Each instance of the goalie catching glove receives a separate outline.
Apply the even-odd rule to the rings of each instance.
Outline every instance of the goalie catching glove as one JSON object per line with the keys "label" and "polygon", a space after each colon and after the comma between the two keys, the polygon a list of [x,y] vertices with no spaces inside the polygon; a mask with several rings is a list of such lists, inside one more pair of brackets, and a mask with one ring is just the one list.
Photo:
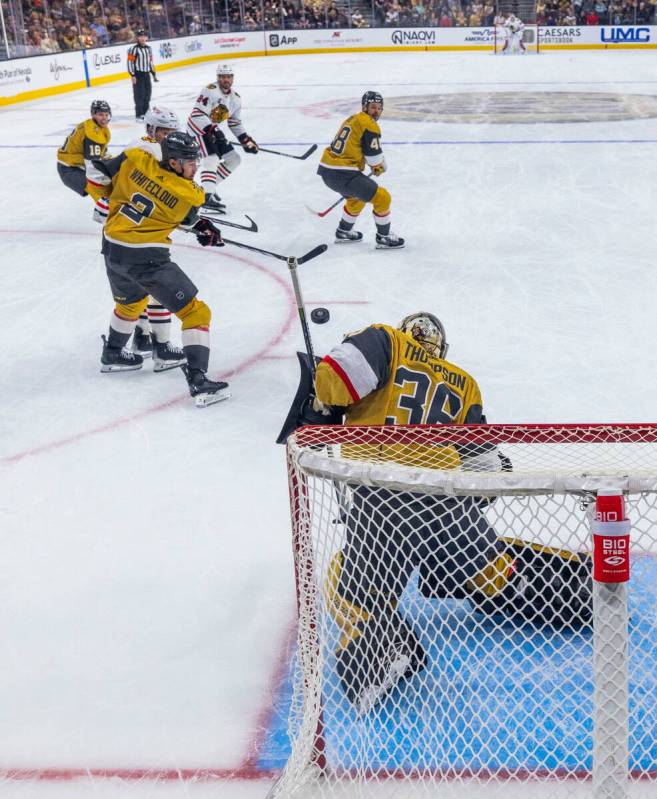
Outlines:
{"label": "goalie catching glove", "polygon": [[258,146],[254,139],[247,134],[244,133],[238,136],[238,140],[246,153],[257,154],[259,150]]}
{"label": "goalie catching glove", "polygon": [[218,247],[225,246],[220,230],[209,220],[205,218],[199,218],[191,228],[192,232],[196,235],[197,240],[202,247],[211,246]]}

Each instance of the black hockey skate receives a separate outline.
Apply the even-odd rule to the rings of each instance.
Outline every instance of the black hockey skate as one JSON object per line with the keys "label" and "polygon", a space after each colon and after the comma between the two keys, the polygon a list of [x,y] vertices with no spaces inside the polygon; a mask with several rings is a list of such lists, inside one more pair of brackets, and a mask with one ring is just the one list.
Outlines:
{"label": "black hockey skate", "polygon": [[132,352],[138,355],[143,359],[151,358],[153,354],[153,346],[150,335],[137,326],[134,331],[131,347]]}
{"label": "black hockey skate", "polygon": [[186,377],[191,395],[194,399],[197,407],[204,407],[221,401],[227,399],[231,396],[228,383],[221,381],[211,381],[203,370],[190,368],[186,365],[182,365],[182,369]]}
{"label": "black hockey skate", "polygon": [[118,371],[128,371],[141,369],[143,365],[143,357],[124,348],[116,347],[110,347],[105,336],[103,334],[103,349],[101,357],[101,372],[106,373]]}
{"label": "black hockey skate", "polygon": [[382,235],[378,233],[376,235],[376,249],[399,249],[405,247],[405,240],[393,233],[389,233],[388,235]]}
{"label": "black hockey skate", "polygon": [[213,211],[219,214],[226,214],[227,210],[225,204],[221,202],[219,197],[213,193],[205,192],[205,201],[202,207]]}
{"label": "black hockey skate", "polygon": [[363,235],[360,231],[350,230],[344,230],[337,228],[335,234],[335,243],[353,243],[362,241]]}
{"label": "black hockey skate", "polygon": [[361,635],[337,652],[337,671],[342,686],[348,699],[360,714],[365,714],[378,705],[398,685],[423,669],[425,665],[426,655],[416,636],[399,614],[389,606],[376,608],[362,627]]}
{"label": "black hockey skate", "polygon": [[153,368],[154,372],[159,372],[169,370],[181,366],[186,363],[186,357],[183,350],[174,346],[171,342],[159,343],[153,334],[151,334],[153,349]]}

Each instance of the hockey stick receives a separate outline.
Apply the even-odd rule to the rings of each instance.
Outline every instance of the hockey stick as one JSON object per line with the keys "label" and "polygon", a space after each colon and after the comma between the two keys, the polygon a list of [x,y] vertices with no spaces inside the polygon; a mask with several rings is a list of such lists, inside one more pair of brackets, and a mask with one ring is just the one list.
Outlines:
{"label": "hockey stick", "polygon": [[[347,198],[340,196],[339,199],[330,206],[325,210],[320,212],[313,209],[306,205],[306,209],[311,213],[321,218],[325,217],[327,215],[344,200]],[[371,172],[365,177],[370,177],[374,174]]]}
{"label": "hockey stick", "polygon": [[250,232],[258,232],[258,226],[252,218],[245,214],[245,216],[249,221],[251,225],[244,225],[226,220],[221,215],[212,215],[212,213],[207,211],[202,211],[199,216],[208,220],[217,225],[230,227],[243,230]]}
{"label": "hockey stick", "polygon": [[262,147],[258,147],[259,151],[286,157],[292,158],[298,160],[305,160],[313,153],[317,150],[318,146],[317,144],[313,144],[308,150],[301,155],[294,155],[275,150]]}
{"label": "hockey stick", "polygon": [[305,206],[308,211],[313,214],[321,218],[325,217],[329,213],[342,202],[346,199],[340,196],[338,200],[325,210],[320,212],[314,210],[307,205]]}
{"label": "hockey stick", "polygon": [[[256,247],[240,242],[224,238],[223,241],[228,244],[255,252],[288,262],[291,257]],[[328,245],[324,244],[320,244],[295,260],[300,265],[317,257],[328,249]]]}
{"label": "hockey stick", "polygon": [[[286,260],[290,271],[298,312],[307,353],[312,377],[314,383],[316,368],[314,352],[303,299],[297,273],[297,267],[309,259],[305,255],[300,258],[291,257]],[[327,245],[319,245],[323,248]]]}

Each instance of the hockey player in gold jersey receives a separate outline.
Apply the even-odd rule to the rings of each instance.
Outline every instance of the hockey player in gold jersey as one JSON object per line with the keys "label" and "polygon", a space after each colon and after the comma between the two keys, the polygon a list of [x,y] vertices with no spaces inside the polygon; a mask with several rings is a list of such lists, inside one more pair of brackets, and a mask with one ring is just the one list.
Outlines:
{"label": "hockey player in gold jersey", "polygon": [[229,397],[228,383],[208,379],[210,308],[197,297],[197,288],[179,266],[170,259],[171,232],[179,226],[193,231],[203,246],[223,246],[220,232],[210,221],[198,217],[197,210],[204,202],[204,192],[193,180],[200,160],[199,144],[186,133],[172,132],[163,140],[161,161],[139,148],[130,149],[102,166],[112,181],[108,216],[103,235],[103,251],[108,276],[116,304],[101,358],[101,372],[141,369],[143,358],[124,349],[150,294],[181,319],[183,346],[187,364],[183,366],[190,392],[198,406],[208,405]]}
{"label": "hockey player in gold jersey", "polygon": [[370,177],[362,174],[367,164],[373,176],[378,176],[386,172],[386,164],[381,145],[381,132],[378,121],[383,111],[383,97],[376,92],[368,91],[361,98],[362,111],[345,120],[330,145],[324,150],[317,172],[329,188],[346,198],[342,217],[335,234],[335,243],[354,243],[362,240],[363,234],[353,229],[359,215],[367,203],[372,204],[376,230],[376,248],[381,249],[398,249],[404,247],[404,240],[391,232],[390,216],[391,194]]}
{"label": "hockey player in gold jersey", "polygon": [[69,134],[57,153],[57,168],[59,176],[64,184],[81,196],[91,195],[95,201],[105,194],[109,179],[93,165],[93,160],[106,158],[107,147],[111,138],[109,124],[111,117],[111,108],[107,102],[100,100],[92,101],[90,112],[90,118],[77,125],[73,132]]}
{"label": "hockey player in gold jersey", "polygon": [[[592,602],[589,555],[555,550],[498,532],[489,523],[484,512],[493,499],[468,496],[446,496],[357,485],[340,502],[346,540],[333,559],[325,586],[325,597],[340,634],[336,652],[337,670],[346,696],[363,713],[379,702],[403,680],[409,680],[425,666],[427,654],[399,609],[399,601],[413,575],[418,575],[420,593],[427,598],[466,598],[476,611],[557,627],[580,626],[591,619]],[[406,317],[398,327],[376,324],[349,335],[317,364],[315,415],[332,406],[342,406],[346,425],[485,424],[480,390],[473,376],[446,359],[448,346],[442,322],[430,312],[417,312]],[[511,462],[492,445],[466,446],[393,445],[368,451],[367,445],[341,444],[340,457],[383,460],[430,469],[512,470]],[[311,420],[321,422],[321,414]]]}
{"label": "hockey player in gold jersey", "polygon": [[[134,332],[131,347],[133,351],[145,359],[153,356],[153,367],[156,372],[165,371],[185,363],[184,352],[170,342],[171,312],[157,301],[150,298],[148,304],[138,319]],[[161,143],[168,134],[179,129],[180,125],[177,115],[170,109],[160,106],[152,106],[145,114],[145,135],[131,142],[125,149],[138,148],[150,153],[158,162],[162,158]],[[97,200],[93,214],[94,220],[104,224],[107,219],[109,209],[108,186],[105,195]]]}

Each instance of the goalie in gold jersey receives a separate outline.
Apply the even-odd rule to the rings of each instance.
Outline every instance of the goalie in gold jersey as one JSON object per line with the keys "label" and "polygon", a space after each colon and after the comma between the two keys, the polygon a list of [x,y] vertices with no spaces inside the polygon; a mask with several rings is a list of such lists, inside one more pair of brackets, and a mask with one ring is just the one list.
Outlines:
{"label": "goalie in gold jersey", "polygon": [[391,194],[370,177],[362,174],[367,164],[372,174],[378,176],[386,172],[386,164],[381,145],[381,132],[378,121],[383,111],[383,97],[376,92],[368,91],[361,98],[362,111],[345,120],[331,143],[323,152],[318,171],[326,186],[346,198],[342,217],[335,234],[335,243],[352,243],[362,241],[363,234],[353,229],[359,215],[367,203],[372,204],[376,228],[376,249],[398,249],[404,247],[404,239],[391,232],[390,212]]}
{"label": "goalie in gold jersey", "polygon": [[[500,537],[484,515],[492,499],[467,496],[442,496],[358,485],[350,490],[350,499],[340,498],[345,543],[333,559],[325,587],[325,597],[340,634],[336,653],[338,674],[347,697],[363,713],[380,701],[403,679],[411,679],[426,663],[426,652],[397,606],[413,574],[419,574],[419,590],[424,597],[468,599],[476,611],[561,627],[575,627],[590,623],[592,605],[590,556],[557,550],[515,538]],[[376,324],[348,336],[316,366],[314,423],[329,406],[343,408],[346,425],[485,424],[480,391],[474,377],[446,359],[448,347],[442,323],[432,313],[420,312],[407,316],[397,328]],[[342,444],[341,456],[386,460],[427,468],[511,471],[511,463],[492,445],[446,446],[394,445],[368,453],[366,445]]]}
{"label": "goalie in gold jersey", "polygon": [[198,143],[188,134],[177,131],[168,134],[161,143],[162,160],[139,148],[128,149],[116,158],[99,165],[112,180],[112,189],[109,199],[109,215],[104,228],[102,250],[109,280],[116,303],[101,358],[102,372],[140,369],[144,359],[124,348],[151,295],[181,320],[183,348],[187,363],[183,368],[191,394],[198,406],[205,406],[229,397],[228,383],[208,379],[210,308],[197,297],[197,288],[179,266],[170,259],[171,232],[179,226],[193,231],[203,246],[223,246],[220,232],[210,221],[198,217],[197,210],[204,202],[204,191],[192,181],[201,158]]}
{"label": "goalie in gold jersey", "polygon": [[91,195],[95,201],[105,195],[109,179],[93,164],[94,160],[105,158],[110,138],[109,123],[111,119],[111,108],[107,102],[100,100],[92,101],[90,112],[90,118],[77,125],[73,132],[69,134],[57,154],[57,168],[59,176],[64,184],[81,196]]}

